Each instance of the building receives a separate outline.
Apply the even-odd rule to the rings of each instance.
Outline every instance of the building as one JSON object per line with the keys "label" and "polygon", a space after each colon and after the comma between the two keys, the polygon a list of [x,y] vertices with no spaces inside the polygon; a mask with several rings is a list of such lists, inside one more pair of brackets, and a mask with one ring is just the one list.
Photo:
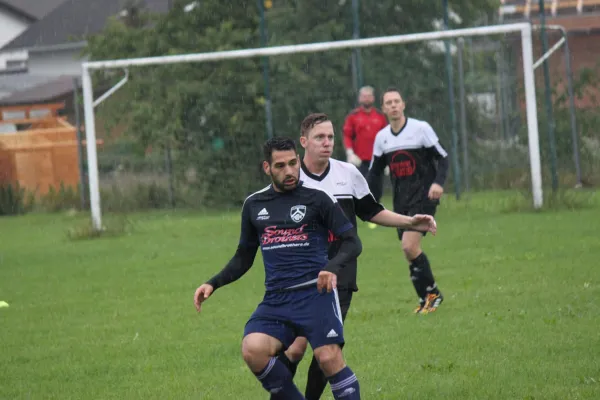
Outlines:
{"label": "building", "polygon": [[[0,0],[0,29],[4,29],[7,33],[0,49],[0,72],[0,105],[24,104],[22,102],[46,102],[63,101],[73,93],[73,79],[81,76],[81,63],[87,59],[82,53],[87,44],[86,37],[102,31],[110,17],[124,15],[125,0]],[[141,0],[148,11],[161,13],[169,11],[171,0]]]}
{"label": "building", "polygon": [[[570,53],[571,66],[575,79],[585,68],[600,71],[600,0],[545,0],[544,5],[545,22],[548,27],[555,25],[561,26],[566,31]],[[529,21],[538,28],[540,24],[540,9],[538,0],[501,0],[501,5],[498,11],[500,22],[507,23]],[[564,55],[564,49],[559,49],[548,58],[548,63],[551,77],[555,81],[566,79],[566,65]],[[536,60],[543,55],[539,28],[534,32],[534,56]],[[560,31],[548,29],[548,49],[561,38]],[[576,99],[577,107],[599,106],[593,103],[590,95],[582,99]],[[542,73],[536,73],[536,78],[541,78]]]}

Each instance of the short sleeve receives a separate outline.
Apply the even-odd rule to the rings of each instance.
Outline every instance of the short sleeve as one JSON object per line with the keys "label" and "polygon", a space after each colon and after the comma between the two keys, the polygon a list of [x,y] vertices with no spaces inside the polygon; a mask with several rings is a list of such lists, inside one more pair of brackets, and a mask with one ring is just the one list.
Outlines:
{"label": "short sleeve", "polygon": [[349,168],[351,168],[350,172],[351,176],[352,185],[353,191],[353,197],[360,199],[370,194],[371,194],[369,186],[366,179],[354,165],[350,164]]}
{"label": "short sleeve", "polygon": [[335,198],[326,192],[319,190],[319,193],[321,214],[325,227],[335,235],[338,236],[354,227],[343,211],[341,207]]}
{"label": "short sleeve", "polygon": [[423,146],[427,148],[435,148],[439,154],[443,157],[447,157],[447,153],[445,150],[440,144],[439,138],[429,123],[423,122],[422,130],[423,138]]}
{"label": "short sleeve", "polygon": [[259,245],[259,241],[258,234],[256,228],[252,222],[251,209],[251,202],[248,198],[244,203],[242,210],[241,221],[241,230],[240,234],[239,245],[243,247],[256,247]]}
{"label": "short sleeve", "polygon": [[381,143],[382,141],[382,131],[380,131],[376,136],[373,146],[373,156],[376,157],[381,157],[383,154],[383,147]]}
{"label": "short sleeve", "polygon": [[367,181],[357,168],[353,166],[351,166],[353,193],[353,199],[357,216],[364,221],[371,220],[376,215],[385,209],[381,204],[377,202],[370,189]]}

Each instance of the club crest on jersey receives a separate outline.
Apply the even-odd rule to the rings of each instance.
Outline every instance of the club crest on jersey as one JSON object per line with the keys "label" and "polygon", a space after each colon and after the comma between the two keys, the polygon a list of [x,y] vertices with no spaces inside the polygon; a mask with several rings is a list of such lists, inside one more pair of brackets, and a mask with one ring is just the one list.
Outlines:
{"label": "club crest on jersey", "polygon": [[299,222],[305,217],[306,213],[306,206],[304,205],[298,205],[291,207],[290,214],[291,217],[294,222]]}

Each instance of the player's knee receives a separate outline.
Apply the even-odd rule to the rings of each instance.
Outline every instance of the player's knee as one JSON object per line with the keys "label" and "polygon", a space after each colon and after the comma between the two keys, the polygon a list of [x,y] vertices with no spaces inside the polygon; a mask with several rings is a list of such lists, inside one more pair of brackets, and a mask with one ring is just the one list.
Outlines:
{"label": "player's knee", "polygon": [[409,261],[415,258],[415,254],[418,249],[414,244],[408,243],[404,243],[403,241],[402,245],[402,249],[405,256]]}
{"label": "player's knee", "polygon": [[335,374],[341,370],[345,367],[345,363],[343,358],[342,351],[340,346],[336,344],[322,346],[314,350],[314,355],[318,362],[326,377],[327,376],[331,376]]}
{"label": "player's knee", "polygon": [[274,356],[277,350],[275,346],[266,338],[261,334],[249,334],[242,340],[242,357],[251,370],[256,373],[262,370],[269,361],[270,358]]}
{"label": "player's knee", "polygon": [[298,337],[293,343],[286,351],[286,355],[292,362],[297,362],[302,359],[306,351],[307,347],[307,339],[302,337]]}
{"label": "player's knee", "polygon": [[[402,245],[402,249],[404,253],[407,260],[410,261],[414,260],[421,253],[421,249],[420,242],[411,238],[403,238]],[[407,236],[405,233],[405,237]]]}

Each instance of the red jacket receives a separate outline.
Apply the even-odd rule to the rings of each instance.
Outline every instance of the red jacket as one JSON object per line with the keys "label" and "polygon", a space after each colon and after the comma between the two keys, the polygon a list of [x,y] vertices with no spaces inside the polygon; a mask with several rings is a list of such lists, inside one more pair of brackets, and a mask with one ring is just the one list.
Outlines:
{"label": "red jacket", "polygon": [[346,119],[343,127],[344,145],[346,149],[353,149],[354,153],[363,161],[370,161],[372,157],[373,147],[376,135],[383,128],[388,125],[387,119],[383,113],[373,107],[368,112],[362,107],[358,107],[349,114]]}

